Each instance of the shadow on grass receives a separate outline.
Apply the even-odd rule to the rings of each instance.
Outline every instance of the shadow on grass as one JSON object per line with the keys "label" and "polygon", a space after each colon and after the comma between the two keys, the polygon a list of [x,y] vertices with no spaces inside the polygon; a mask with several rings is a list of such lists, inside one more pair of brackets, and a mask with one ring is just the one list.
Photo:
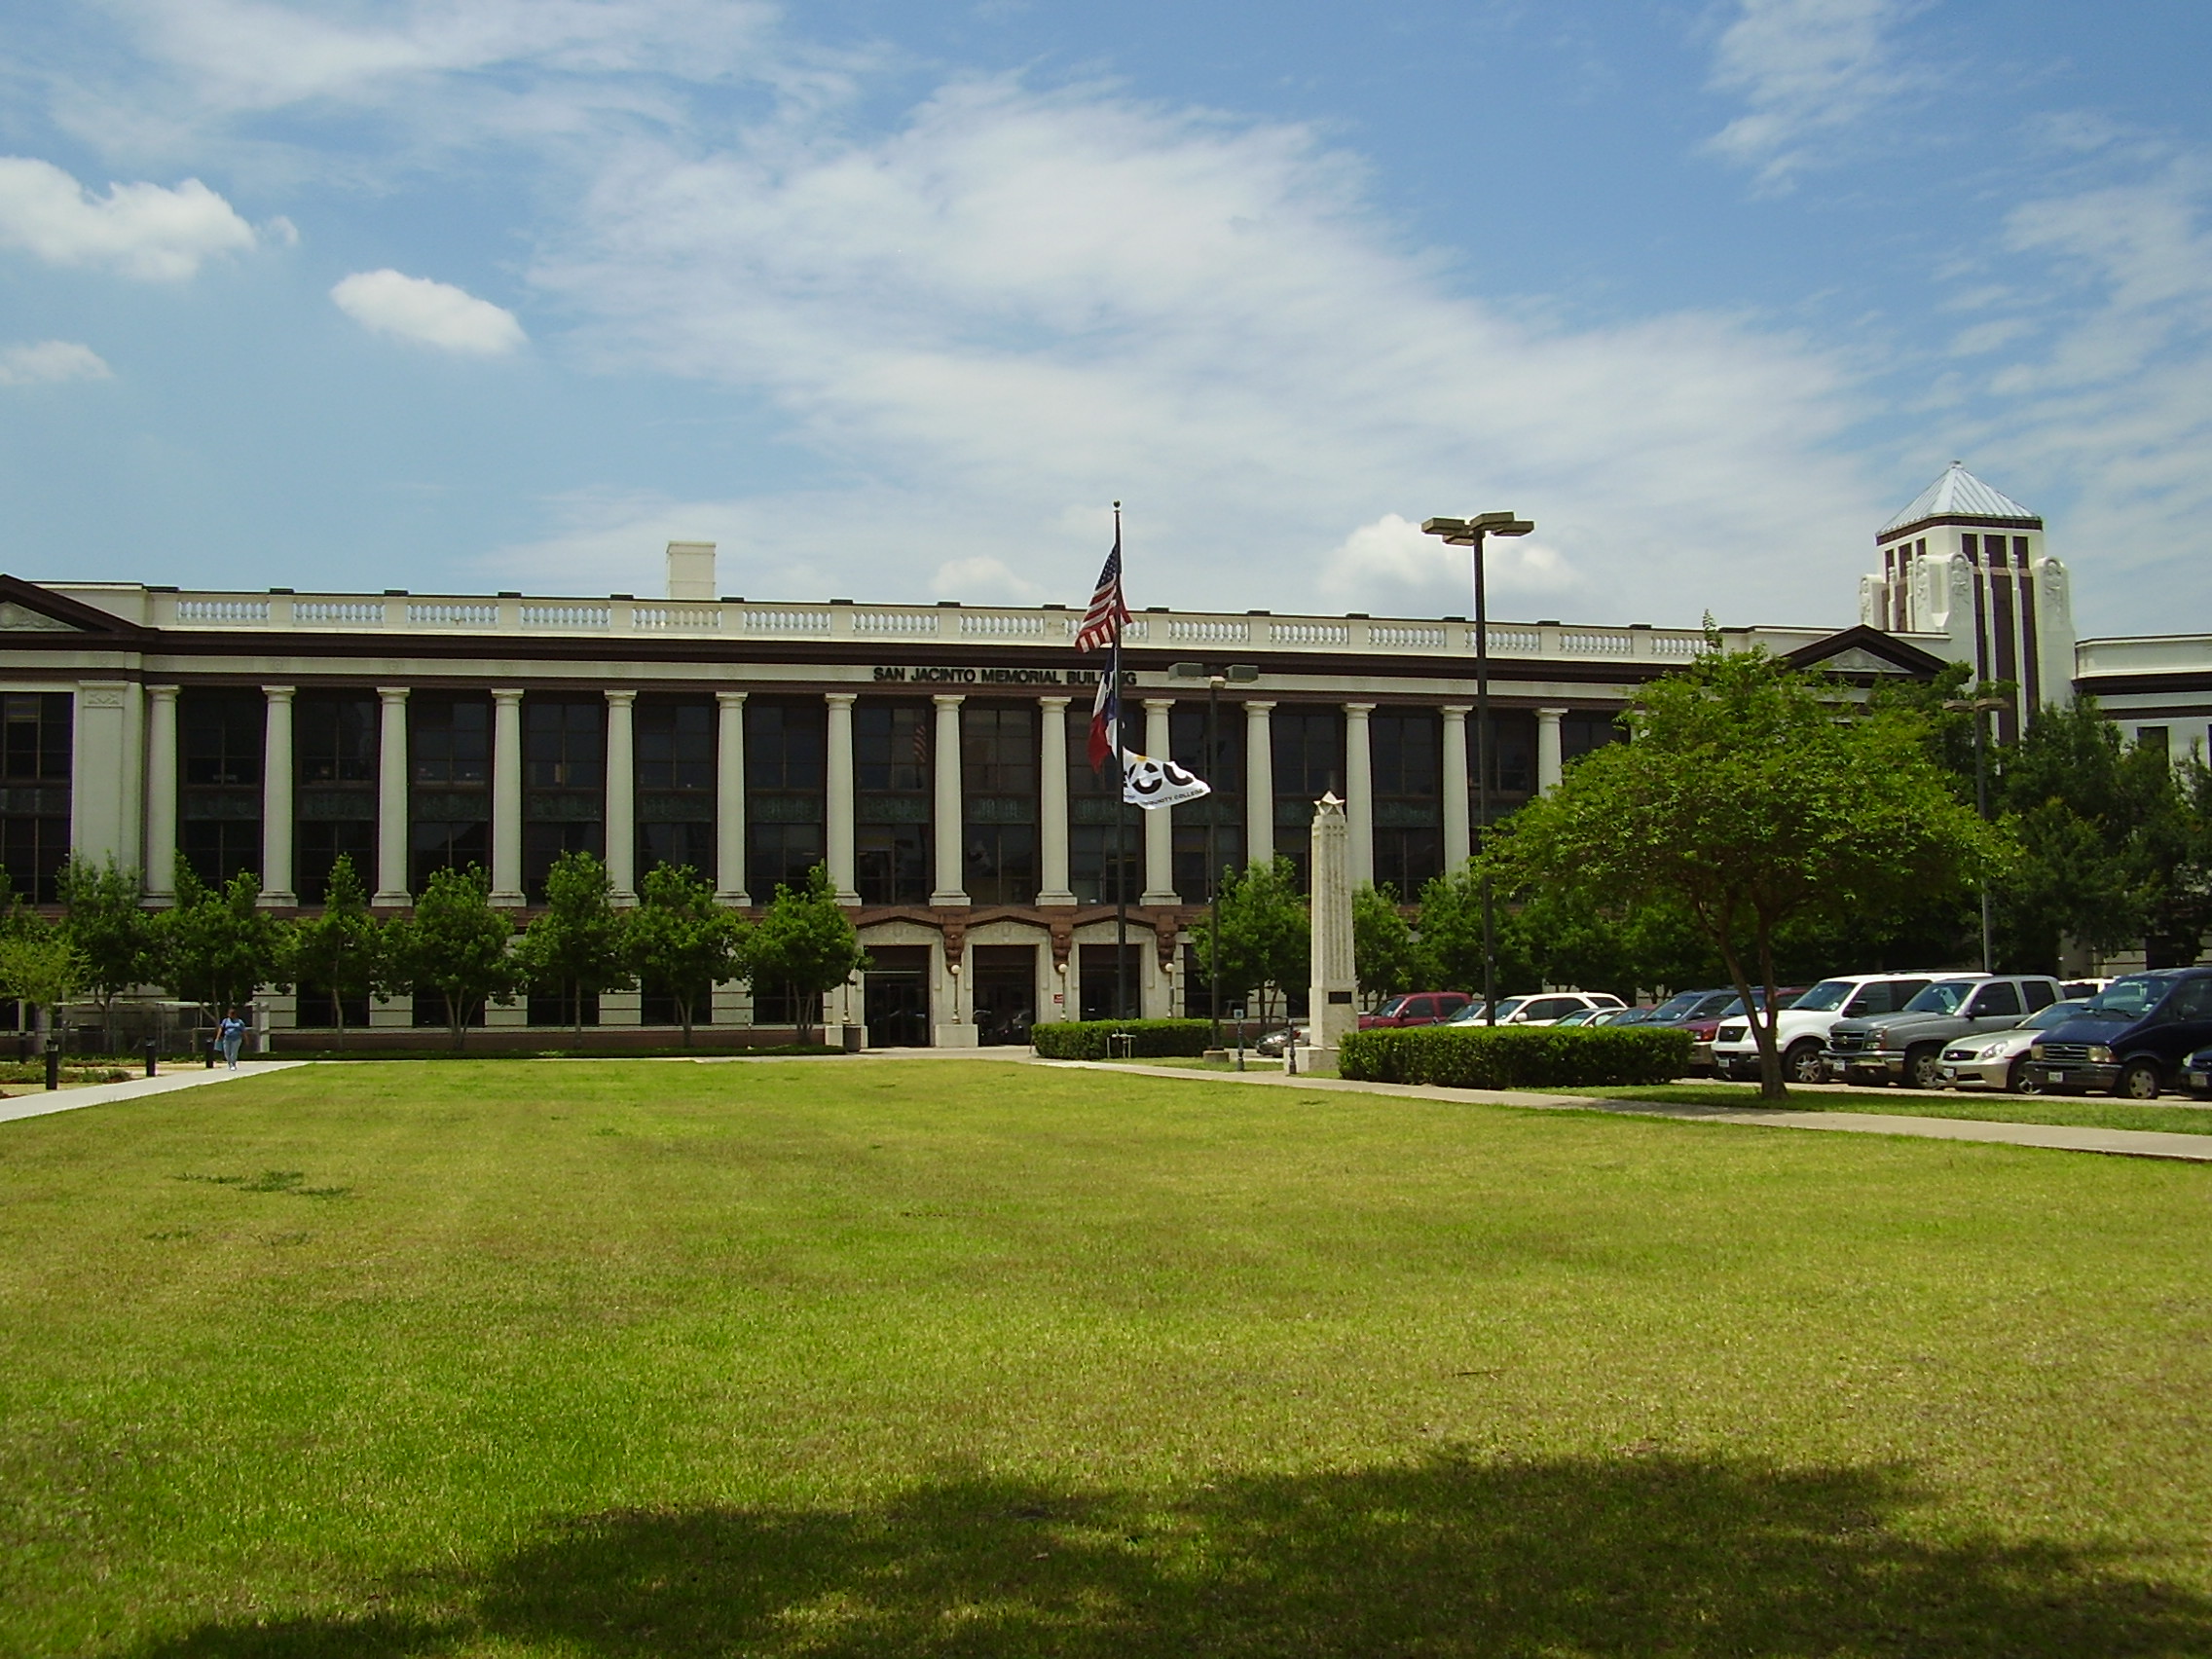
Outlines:
{"label": "shadow on grass", "polygon": [[1076,1497],[1017,1482],[959,1480],[923,1488],[885,1507],[849,1512],[703,1509],[585,1516],[552,1526],[533,1545],[460,1580],[430,1571],[390,1588],[390,1601],[463,1609],[446,1617],[209,1625],[140,1651],[148,1659],[352,1659],[539,1650],[607,1659],[736,1655],[1251,1654],[1963,1655],[2200,1654],[2212,1650],[2212,1599],[2133,1576],[2112,1562],[2057,1545],[1936,1545],[1912,1539],[1897,1523],[1919,1496],[1897,1471],[1781,1471],[1719,1462],[1627,1456],[1616,1461],[1478,1462],[1442,1457],[1413,1469],[1234,1480],[1170,1500],[1117,1493]]}

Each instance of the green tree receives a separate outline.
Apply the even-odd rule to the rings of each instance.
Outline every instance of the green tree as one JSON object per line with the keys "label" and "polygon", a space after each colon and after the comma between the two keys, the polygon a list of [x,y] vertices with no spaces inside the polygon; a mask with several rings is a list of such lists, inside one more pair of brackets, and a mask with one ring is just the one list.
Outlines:
{"label": "green tree", "polygon": [[0,935],[0,994],[46,1014],[46,1030],[54,1030],[60,1007],[81,995],[90,982],[91,968],[62,928],[41,922],[38,926],[14,928]]}
{"label": "green tree", "polygon": [[2014,971],[2056,972],[2063,940],[2070,939],[2097,951],[2115,950],[2142,938],[2151,918],[2143,858],[2137,844],[2141,819],[2170,780],[2147,777],[2139,767],[2131,770],[2120,731],[2085,697],[2068,709],[2046,708],[2014,744],[1995,755],[1993,796],[2022,854],[1993,888],[1993,920],[1999,962]]}
{"label": "green tree", "polygon": [[748,934],[741,917],[714,903],[714,886],[688,866],[660,865],[648,870],[643,885],[640,907],[629,916],[625,937],[629,965],[642,983],[665,988],[675,1001],[686,1047],[691,1045],[699,1006],[711,999],[714,984],[743,977]]}
{"label": "green tree", "polygon": [[456,1052],[463,1051],[467,1022],[487,999],[505,997],[519,981],[510,948],[515,935],[508,913],[490,905],[488,877],[478,866],[462,870],[444,868],[433,871],[411,915],[384,926],[387,979],[394,988],[405,987],[418,999],[430,995],[440,999]]}
{"label": "green tree", "polygon": [[139,872],[119,867],[112,858],[99,865],[73,855],[59,873],[57,889],[64,911],[60,924],[62,935],[85,964],[86,988],[99,1004],[103,1030],[112,1030],[112,1003],[117,993],[155,977],[155,938],[151,915],[142,907]]}
{"label": "green tree", "polygon": [[313,984],[328,992],[333,998],[338,1047],[343,1051],[346,1041],[345,1005],[350,998],[364,998],[385,988],[381,926],[368,910],[367,894],[349,855],[340,855],[331,868],[321,914],[297,921],[290,930],[287,942],[288,971],[295,984]]}
{"label": "green tree", "polygon": [[1362,886],[1352,894],[1355,974],[1361,995],[1367,999],[1371,1011],[1390,994],[1421,988],[1428,976],[1427,958],[1420,948],[1398,903],[1394,887]]}
{"label": "green tree", "polygon": [[[2001,868],[2007,844],[1957,794],[1928,753],[1926,730],[1916,715],[1856,706],[1842,688],[1758,651],[1727,653],[1714,647],[1682,671],[1640,688],[1628,715],[1633,740],[1584,756],[1555,792],[1522,809],[1492,855],[1504,888],[1575,892],[1610,914],[1671,897],[1713,943],[1740,995],[1777,984],[1777,944],[1792,922],[1818,912],[1888,916],[1959,892],[1984,869]],[[1785,1096],[1770,997],[1766,1014],[1752,1018],[1766,1098]]]}
{"label": "green tree", "polygon": [[175,864],[175,903],[154,917],[154,954],[161,979],[181,997],[197,1002],[219,1018],[223,1011],[245,1005],[260,986],[277,982],[282,973],[282,934],[276,917],[259,906],[260,883],[250,871],[240,871],[219,889],[203,883],[180,853]]}
{"label": "green tree", "polygon": [[[1295,869],[1288,858],[1278,854],[1271,863],[1251,865],[1226,872],[1219,893],[1221,977],[1224,993],[1259,993],[1258,1018],[1268,1019],[1270,993],[1309,979],[1310,926],[1306,902],[1296,889]],[[1210,980],[1212,970],[1210,930],[1198,934],[1197,947],[1198,966]]]}
{"label": "green tree", "polygon": [[623,916],[613,907],[611,881],[602,862],[589,852],[574,850],[562,853],[547,872],[545,907],[531,923],[515,950],[515,967],[523,981],[561,996],[577,1042],[581,1040],[583,996],[613,989],[626,989],[635,983],[627,968]]}
{"label": "green tree", "polygon": [[844,909],[837,904],[825,866],[815,865],[801,890],[779,883],[759,921],[750,930],[745,950],[745,975],[756,990],[763,984],[786,986],[800,1013],[800,1039],[820,1021],[823,995],[869,965]]}

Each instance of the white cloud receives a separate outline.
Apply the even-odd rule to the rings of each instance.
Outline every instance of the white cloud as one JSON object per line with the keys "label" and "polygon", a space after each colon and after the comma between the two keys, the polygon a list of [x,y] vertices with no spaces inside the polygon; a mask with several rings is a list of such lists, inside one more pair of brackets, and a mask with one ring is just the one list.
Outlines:
{"label": "white cloud", "polygon": [[[1423,534],[1418,523],[1391,512],[1352,532],[1328,558],[1318,584],[1331,605],[1352,606],[1378,613],[1471,615],[1471,552]],[[1490,605],[1575,596],[1583,583],[1556,549],[1530,537],[1486,539],[1485,553],[1486,590]]]}
{"label": "white cloud", "polygon": [[0,347],[0,386],[21,386],[112,378],[112,372],[106,362],[86,345],[56,340]]}
{"label": "white cloud", "polygon": [[1718,38],[1709,87],[1740,96],[1749,109],[1708,141],[1713,152],[1758,169],[1763,182],[1778,185],[1809,160],[1809,143],[1862,120],[1924,79],[1896,52],[1893,37],[1896,27],[1921,7],[1917,0],[1740,0],[1740,12]]}
{"label": "white cloud", "polygon": [[453,285],[426,278],[410,276],[389,268],[348,276],[331,288],[331,297],[342,311],[368,329],[461,354],[487,356],[505,354],[520,348],[528,339],[513,313]]}
{"label": "white cloud", "polygon": [[[764,128],[717,149],[633,141],[615,150],[534,276],[605,361],[715,380],[767,395],[789,414],[797,436],[866,483],[828,498],[797,491],[747,502],[748,546],[808,592],[925,595],[929,573],[955,560],[992,560],[1056,599],[1081,601],[1105,545],[1104,503],[1127,497],[1133,600],[1290,609],[1341,592],[1346,537],[1385,520],[1505,504],[1536,517],[1553,565],[1522,553],[1501,592],[1552,591],[1571,563],[1594,608],[1649,620],[1694,620],[1701,609],[1808,619],[1843,612],[1882,502],[1827,446],[1856,411],[1838,362],[1796,339],[1705,313],[1584,329],[1523,318],[1456,291],[1435,263],[1368,216],[1353,166],[1304,129],[1159,110],[1091,88],[1046,93],[993,80],[947,88],[894,133],[858,143]],[[1410,599],[1434,583],[1403,571],[1390,578]],[[854,536],[853,525],[898,526],[896,535]]]}
{"label": "white cloud", "polygon": [[218,195],[197,179],[188,179],[173,190],[150,183],[111,184],[105,197],[93,197],[64,170],[34,158],[0,157],[0,243],[23,248],[51,264],[72,267],[105,266],[141,279],[175,280],[193,276],[205,258],[255,246],[255,231]]}

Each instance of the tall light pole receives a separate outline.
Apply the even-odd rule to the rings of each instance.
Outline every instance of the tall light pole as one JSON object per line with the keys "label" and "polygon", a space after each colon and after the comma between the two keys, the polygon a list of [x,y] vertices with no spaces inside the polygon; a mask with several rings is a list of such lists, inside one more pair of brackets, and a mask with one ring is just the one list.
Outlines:
{"label": "tall light pole", "polygon": [[[2009,707],[2009,699],[1984,696],[1974,698],[1944,700],[1940,706],[1946,711],[1970,713],[1972,720],[1977,813],[1985,822],[1989,817],[1984,751],[1984,715]],[[1993,973],[1992,925],[1990,894],[1986,877],[1980,885],[1980,918],[1981,969],[1984,974]]]}
{"label": "tall light pole", "polygon": [[[1534,524],[1507,511],[1480,514],[1468,519],[1431,518],[1422,522],[1422,533],[1440,537],[1449,545],[1464,545],[1472,548],[1474,623],[1477,669],[1477,725],[1476,748],[1478,837],[1486,847],[1490,814],[1490,731],[1485,541],[1488,536],[1519,537],[1532,533]],[[1495,1025],[1494,936],[1491,878],[1486,867],[1480,878],[1483,936],[1485,1024]]]}
{"label": "tall light pole", "polygon": [[[1218,851],[1219,789],[1213,787],[1206,797],[1206,882],[1208,906],[1210,1048],[1219,1049],[1221,973],[1220,960],[1219,908],[1220,866]],[[1200,662],[1181,661],[1170,665],[1171,678],[1206,680],[1208,688],[1204,779],[1211,786],[1219,774],[1218,703],[1220,690],[1227,682],[1249,683],[1260,679],[1257,665],[1233,664],[1217,672]]]}

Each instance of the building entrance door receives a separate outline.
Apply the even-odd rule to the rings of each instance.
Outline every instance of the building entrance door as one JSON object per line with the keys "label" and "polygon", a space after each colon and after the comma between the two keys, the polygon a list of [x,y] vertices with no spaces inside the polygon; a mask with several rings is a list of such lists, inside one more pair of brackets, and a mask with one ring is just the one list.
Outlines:
{"label": "building entrance door", "polygon": [[864,978],[864,1015],[869,1048],[926,1047],[931,1045],[931,1024],[928,983],[929,951],[927,946],[873,947],[869,952],[873,965]]}
{"label": "building entrance door", "polygon": [[1032,945],[973,946],[970,950],[975,1022],[981,1045],[1027,1045],[1035,1015],[1036,977],[1036,947]]}

